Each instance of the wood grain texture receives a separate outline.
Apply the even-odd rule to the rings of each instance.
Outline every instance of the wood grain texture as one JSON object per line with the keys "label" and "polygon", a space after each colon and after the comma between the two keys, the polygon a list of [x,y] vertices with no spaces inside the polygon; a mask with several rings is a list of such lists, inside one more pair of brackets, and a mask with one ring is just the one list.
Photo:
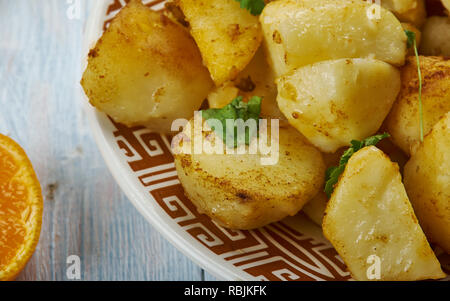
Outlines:
{"label": "wood grain texture", "polygon": [[45,200],[44,216],[40,242],[33,257],[17,280],[66,280],[66,260],[69,255],[78,255],[81,259],[81,280],[215,280],[179,252],[149,225],[126,198],[109,173],[92,138],[81,105],[79,81],[81,72],[80,67],[83,32],[93,0],[79,0],[81,10],[80,19],[69,19],[66,12],[76,0],[0,0],[0,132],[10,136],[23,146],[30,157],[42,186]]}

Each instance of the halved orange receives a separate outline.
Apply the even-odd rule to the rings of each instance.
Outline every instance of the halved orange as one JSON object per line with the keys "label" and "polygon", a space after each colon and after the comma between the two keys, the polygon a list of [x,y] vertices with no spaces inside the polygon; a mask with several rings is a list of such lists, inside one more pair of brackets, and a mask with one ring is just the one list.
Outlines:
{"label": "halved orange", "polygon": [[43,201],[40,184],[36,176],[30,161],[22,148],[15,142],[11,139],[0,134],[0,280],[13,280],[19,274],[33,254],[39,239],[42,221],[43,205]]}

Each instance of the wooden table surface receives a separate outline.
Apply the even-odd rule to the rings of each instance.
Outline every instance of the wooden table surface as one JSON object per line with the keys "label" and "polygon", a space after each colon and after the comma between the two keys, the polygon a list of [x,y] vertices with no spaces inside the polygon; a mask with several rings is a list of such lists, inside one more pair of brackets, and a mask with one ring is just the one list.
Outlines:
{"label": "wooden table surface", "polygon": [[[42,186],[45,202],[43,222],[40,241],[35,253],[18,280],[67,280],[67,256],[76,255],[81,258],[81,280],[215,280],[172,246],[151,226],[144,219],[127,199],[111,176],[94,142],[81,106],[79,81],[81,72],[80,65],[83,33],[93,0],[0,0],[0,132],[13,138],[25,149],[33,164]],[[80,4],[80,13],[78,19],[72,6]]]}

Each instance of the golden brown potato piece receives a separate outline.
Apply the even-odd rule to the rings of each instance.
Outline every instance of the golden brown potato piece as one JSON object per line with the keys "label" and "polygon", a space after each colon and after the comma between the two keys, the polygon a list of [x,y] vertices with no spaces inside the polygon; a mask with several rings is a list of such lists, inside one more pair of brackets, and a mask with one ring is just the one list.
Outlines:
{"label": "golden brown potato piece", "polygon": [[240,92],[239,88],[236,87],[233,82],[228,82],[212,90],[207,97],[209,108],[221,108],[225,106],[230,103],[233,99],[239,96]]}
{"label": "golden brown potato piece", "polygon": [[380,127],[391,108],[400,88],[400,74],[396,68],[385,62],[368,58],[364,59],[341,59],[321,62],[299,68],[278,79],[278,95],[277,100],[279,107],[290,123],[304,135],[309,141],[323,152],[334,152],[338,149],[348,145],[352,139],[361,140],[375,133]]}
{"label": "golden brown potato piece", "polygon": [[138,0],[133,0],[123,9],[119,13],[93,49],[89,52],[88,65],[81,81],[82,86],[92,105],[111,116],[114,120],[130,126],[135,125],[144,125],[157,131],[169,132],[172,120],[179,118],[184,118],[188,119],[193,116],[194,110],[198,109],[213,85],[207,69],[202,65],[201,55],[193,40],[186,31],[169,19],[145,6]]}
{"label": "golden brown potato piece", "polygon": [[420,51],[421,54],[425,55],[450,56],[450,18],[448,17],[433,16],[433,17],[428,18],[423,28],[422,35],[422,41]]}
{"label": "golden brown potato piece", "polygon": [[441,0],[442,3],[444,7],[445,7],[448,12],[450,12],[450,0]]}
{"label": "golden brown potato piece", "polygon": [[[332,244],[344,261],[355,280],[396,280],[405,281],[410,280],[439,279],[445,276],[435,255],[430,247],[424,234],[416,218],[412,207],[408,199],[397,164],[391,162],[385,154],[374,146],[369,146],[355,153],[350,159],[328,203],[323,223],[323,230],[326,237]],[[377,257],[379,261],[379,269],[374,265]]]}
{"label": "golden brown potato piece", "polygon": [[[419,116],[418,87],[419,86],[416,59],[415,57],[407,57],[407,63],[401,70],[402,85],[400,93],[386,121],[386,129],[391,134],[391,138],[393,142],[409,155],[415,143],[420,140],[420,120]],[[430,57],[420,56],[420,66],[422,74],[423,82],[422,98],[423,108],[424,134],[428,133],[434,124],[446,113],[450,110],[450,60],[439,57]]]}
{"label": "golden brown potato piece", "polygon": [[215,83],[218,86],[229,80],[233,80],[245,67],[250,61],[260,45],[262,38],[262,31],[257,17],[252,15],[248,10],[240,8],[240,4],[234,0],[176,0],[190,25],[191,33],[200,49],[205,63],[208,68]]}
{"label": "golden brown potato piece", "polygon": [[381,6],[387,9],[393,13],[400,21],[410,23],[419,28],[424,24],[426,18],[425,1],[423,0],[381,0]]}
{"label": "golden brown potato piece", "polygon": [[406,51],[406,36],[400,23],[394,15],[384,8],[380,8],[380,16],[370,16],[370,10],[371,4],[358,0],[307,0],[301,1],[295,0],[273,1],[267,5],[260,17],[266,47],[269,54],[270,63],[277,77],[281,76],[287,72],[300,67],[322,61],[344,58],[361,58],[370,57],[396,65],[403,65]]}
{"label": "golden brown potato piece", "polygon": [[[328,200],[328,198],[324,191],[324,187],[322,187],[320,192],[303,207],[302,211],[314,222],[321,227],[323,218]],[[388,155],[391,160],[399,165],[400,171],[402,172],[405,165],[409,158],[405,153],[388,139],[383,139],[377,144],[377,148],[378,148]],[[342,148],[334,153],[323,153],[324,162],[327,168],[334,166],[338,166],[341,157],[343,153],[347,148]],[[379,132],[380,134],[385,132],[384,130]]]}
{"label": "golden brown potato piece", "polygon": [[429,240],[441,246],[446,252],[450,254],[450,111],[434,126],[429,134],[425,138],[423,144],[419,146],[416,152],[412,155],[410,160],[405,167],[404,178],[405,187],[420,223]]}
{"label": "golden brown potato piece", "polygon": [[274,74],[267,62],[262,47],[257,52],[252,60],[248,65],[238,76],[234,81],[228,82],[213,90],[207,97],[210,108],[221,108],[228,104],[237,96],[242,96],[246,99],[249,99],[253,96],[258,96],[263,98],[261,108],[261,116],[266,117],[284,119],[284,116],[279,109],[276,101],[277,93],[277,88],[275,82]]}
{"label": "golden brown potato piece", "polygon": [[[304,138],[293,128],[280,125],[279,134],[279,155],[278,162],[273,165],[261,165],[261,157],[267,157],[259,152],[255,154],[249,154],[247,145],[245,154],[185,154],[181,150],[192,149],[192,143],[201,133],[194,134],[188,125],[184,130],[186,137],[191,137],[190,141],[183,140],[182,145],[174,146],[176,168],[187,197],[196,205],[199,211],[206,214],[223,226],[235,229],[250,229],[260,227],[298,213],[305,203],[318,193],[324,182],[325,167],[321,153],[306,142]],[[205,136],[211,135],[209,139],[214,140],[215,132],[208,132]]]}

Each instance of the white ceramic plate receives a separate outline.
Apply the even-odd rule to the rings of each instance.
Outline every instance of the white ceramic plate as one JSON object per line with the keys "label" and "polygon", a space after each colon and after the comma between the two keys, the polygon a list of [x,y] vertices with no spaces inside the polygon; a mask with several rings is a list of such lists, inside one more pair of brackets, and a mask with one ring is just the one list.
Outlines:
{"label": "white ceramic plate", "polygon": [[[111,172],[129,199],[144,217],[169,241],[182,252],[207,271],[220,279],[229,280],[346,280],[351,279],[342,261],[329,243],[322,236],[321,229],[301,215],[283,220],[260,229],[249,231],[233,231],[222,228],[206,216],[198,213],[194,206],[184,195],[175,170],[169,144],[169,138],[139,127],[131,128],[112,122],[106,115],[98,112],[84,99],[85,107],[96,142]],[[122,0],[97,0],[95,9],[90,16],[86,33],[85,55],[100,36],[104,27],[126,2]],[[156,2],[156,8],[161,8],[164,1],[147,1],[151,7]]]}

